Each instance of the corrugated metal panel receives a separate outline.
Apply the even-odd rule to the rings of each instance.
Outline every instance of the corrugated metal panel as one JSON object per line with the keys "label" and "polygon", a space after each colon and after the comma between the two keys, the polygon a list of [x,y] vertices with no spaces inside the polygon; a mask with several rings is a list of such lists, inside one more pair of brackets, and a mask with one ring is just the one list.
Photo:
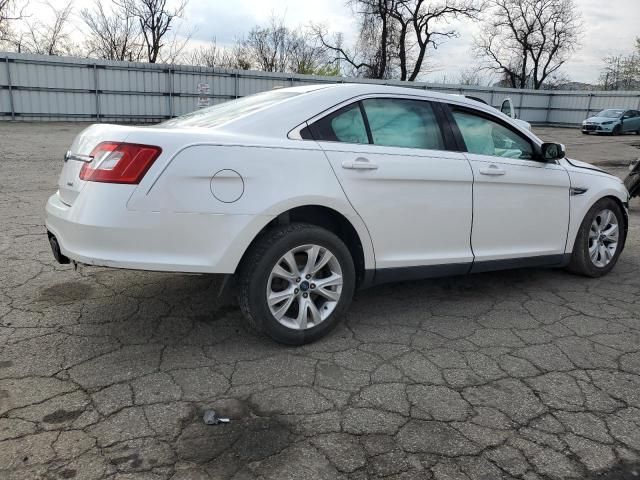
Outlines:
{"label": "corrugated metal panel", "polygon": [[[198,107],[200,95],[208,97],[209,106],[235,98],[275,88],[315,83],[352,82],[395,85],[478,97],[498,108],[504,98],[511,97],[520,118],[537,123],[553,123],[576,124],[601,109],[615,107],[640,109],[640,92],[584,92],[542,91],[413,82],[387,81],[229,70],[189,66],[163,65],[6,53],[0,55],[0,119],[11,119],[11,101],[16,119],[78,120],[97,119],[104,121],[155,121],[192,111]],[[208,94],[200,94],[198,84],[208,84]],[[7,65],[10,71],[12,88],[10,96]]]}

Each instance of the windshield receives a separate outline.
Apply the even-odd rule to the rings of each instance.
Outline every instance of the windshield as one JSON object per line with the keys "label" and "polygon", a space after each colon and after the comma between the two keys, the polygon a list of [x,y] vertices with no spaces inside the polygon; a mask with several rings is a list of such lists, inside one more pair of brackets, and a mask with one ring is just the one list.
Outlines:
{"label": "windshield", "polygon": [[164,122],[158,125],[164,127],[185,127],[189,126],[198,127],[214,127],[249,113],[272,105],[291,97],[299,95],[301,92],[281,91],[268,91],[225,102],[214,106],[198,110]]}
{"label": "windshield", "polygon": [[600,112],[595,116],[599,117],[616,118],[617,118],[621,116],[623,114],[624,110],[616,109],[608,109]]}

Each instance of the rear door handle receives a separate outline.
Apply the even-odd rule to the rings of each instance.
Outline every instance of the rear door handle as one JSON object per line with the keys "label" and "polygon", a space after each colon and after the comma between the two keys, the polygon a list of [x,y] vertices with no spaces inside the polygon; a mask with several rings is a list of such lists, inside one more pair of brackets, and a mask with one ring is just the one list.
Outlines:
{"label": "rear door handle", "polygon": [[505,175],[506,171],[493,164],[492,164],[488,167],[479,169],[480,174],[484,175],[497,176]]}
{"label": "rear door handle", "polygon": [[378,168],[378,165],[374,163],[363,157],[359,157],[354,160],[346,160],[342,162],[342,168],[348,169],[367,170],[374,170]]}

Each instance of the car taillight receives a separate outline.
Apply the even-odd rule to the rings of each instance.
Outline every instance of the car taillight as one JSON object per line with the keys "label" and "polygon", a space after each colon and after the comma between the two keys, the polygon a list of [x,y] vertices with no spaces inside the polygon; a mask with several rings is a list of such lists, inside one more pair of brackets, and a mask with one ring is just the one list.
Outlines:
{"label": "car taillight", "polygon": [[79,175],[82,180],[97,182],[129,184],[138,184],[161,152],[161,148],[155,146],[116,142],[102,142],[95,147],[91,154],[93,160],[83,165]]}

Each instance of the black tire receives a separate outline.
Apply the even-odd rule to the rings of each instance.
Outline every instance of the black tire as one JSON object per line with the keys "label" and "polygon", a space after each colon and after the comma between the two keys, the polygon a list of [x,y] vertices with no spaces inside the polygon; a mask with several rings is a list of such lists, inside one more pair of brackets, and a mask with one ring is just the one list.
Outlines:
{"label": "black tire", "polygon": [[590,133],[587,131],[582,131],[581,133],[585,135],[587,135]]}
{"label": "black tire", "polygon": [[[331,232],[315,225],[300,223],[294,223],[275,227],[262,235],[252,246],[243,259],[238,274],[238,297],[240,308],[250,327],[260,333],[267,335],[278,342],[290,345],[300,345],[312,342],[324,336],[335,327],[350,304],[354,293],[356,279],[354,262],[348,249],[341,239]],[[281,324],[272,314],[267,303],[267,286],[272,269],[285,253],[294,248],[307,244],[314,244],[328,249],[336,258],[342,271],[343,281],[340,298],[330,315],[319,324],[305,330],[297,330]]]}
{"label": "black tire", "polygon": [[638,174],[631,174],[626,177],[624,181],[625,186],[629,192],[632,198],[636,196],[640,193],[640,173]]}
{"label": "black tire", "polygon": [[[579,229],[576,238],[570,262],[567,268],[573,273],[595,278],[602,276],[610,272],[615,266],[624,246],[626,233],[625,220],[623,213],[617,202],[610,198],[603,198],[594,204],[589,210],[585,216]],[[591,260],[589,253],[589,233],[592,223],[599,212],[604,209],[608,209],[612,211],[616,217],[618,224],[619,231],[618,242],[618,247],[614,255],[608,264],[602,267],[596,266]]]}
{"label": "black tire", "polygon": [[621,126],[620,125],[616,125],[613,129],[612,131],[612,135],[616,136],[621,134],[622,132]]}

